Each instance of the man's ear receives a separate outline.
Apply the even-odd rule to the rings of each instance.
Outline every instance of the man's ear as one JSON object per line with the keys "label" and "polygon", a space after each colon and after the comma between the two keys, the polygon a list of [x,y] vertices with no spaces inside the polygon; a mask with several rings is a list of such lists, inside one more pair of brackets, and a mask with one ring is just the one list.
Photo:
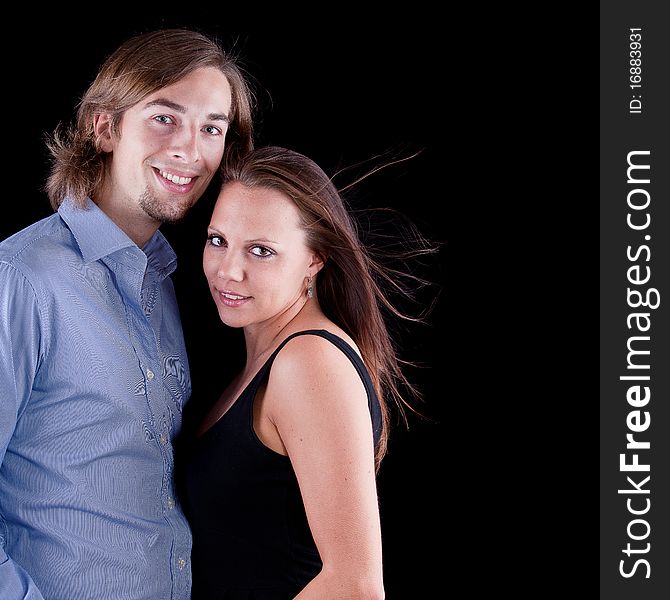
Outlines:
{"label": "man's ear", "polygon": [[95,137],[96,148],[103,152],[107,153],[112,152],[113,148],[112,115],[108,113],[96,113],[93,118],[93,125]]}

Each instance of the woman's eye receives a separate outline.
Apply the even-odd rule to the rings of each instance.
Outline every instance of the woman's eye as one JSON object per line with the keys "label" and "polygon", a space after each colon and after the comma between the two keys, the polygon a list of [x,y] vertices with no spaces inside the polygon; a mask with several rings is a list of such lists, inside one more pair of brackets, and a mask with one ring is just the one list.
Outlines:
{"label": "woman's eye", "polygon": [[174,122],[172,118],[170,116],[164,115],[159,115],[154,117],[154,120],[160,122],[158,123],[171,124]]}
{"label": "woman's eye", "polygon": [[272,255],[273,253],[272,251],[264,247],[260,246],[254,246],[251,250],[252,254],[253,254],[260,257],[267,257]]}
{"label": "woman's eye", "polygon": [[208,241],[212,246],[219,247],[223,245],[223,240],[221,236],[215,235],[211,235],[207,237]]}

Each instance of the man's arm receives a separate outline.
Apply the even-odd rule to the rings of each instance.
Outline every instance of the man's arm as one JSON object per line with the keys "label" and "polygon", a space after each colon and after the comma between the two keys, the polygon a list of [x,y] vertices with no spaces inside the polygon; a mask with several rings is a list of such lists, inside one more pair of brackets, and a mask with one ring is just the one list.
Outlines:
{"label": "man's arm", "polygon": [[[27,280],[10,265],[0,262],[0,469],[13,436],[18,420],[28,401],[39,362],[41,341],[40,316],[35,292]],[[0,598],[8,600],[43,600],[42,596],[29,575],[7,555],[5,547],[8,527],[0,515]],[[0,506],[2,503],[2,489],[0,489]]]}

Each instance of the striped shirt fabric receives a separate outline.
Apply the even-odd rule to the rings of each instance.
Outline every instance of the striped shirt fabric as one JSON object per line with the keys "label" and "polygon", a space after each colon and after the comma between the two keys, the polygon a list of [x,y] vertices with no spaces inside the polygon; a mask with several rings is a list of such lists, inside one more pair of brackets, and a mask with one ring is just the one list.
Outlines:
{"label": "striped shirt fabric", "polygon": [[176,256],[160,231],[141,250],[89,199],[85,210],[66,199],[57,212],[0,242],[0,599],[43,598],[50,600],[187,600],[190,596],[191,533],[175,493],[173,443],[181,427],[182,408],[192,392],[189,369],[176,300],[170,275],[176,267]]}

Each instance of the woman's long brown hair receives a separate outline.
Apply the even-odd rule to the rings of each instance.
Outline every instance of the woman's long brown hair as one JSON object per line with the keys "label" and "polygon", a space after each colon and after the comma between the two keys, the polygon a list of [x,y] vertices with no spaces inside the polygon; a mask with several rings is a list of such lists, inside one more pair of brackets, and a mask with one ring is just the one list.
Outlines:
{"label": "woman's long brown hair", "polygon": [[[355,342],[369,371],[379,398],[382,415],[382,431],[375,455],[377,470],[386,452],[389,433],[389,402],[393,402],[406,420],[406,408],[414,410],[405,396],[419,397],[419,392],[403,373],[403,364],[384,318],[384,313],[402,319],[417,320],[398,308],[389,298],[389,288],[408,296],[406,286],[402,285],[403,276],[418,280],[409,273],[401,273],[382,264],[360,240],[355,222],[333,182],[314,161],[299,153],[280,147],[264,147],[256,150],[224,172],[224,184],[235,181],[249,187],[264,187],[281,191],[293,200],[299,211],[309,247],[323,258],[325,264],[316,277],[316,286],[319,302],[326,316],[345,331]],[[434,252],[434,247],[415,231],[404,253],[408,257]]]}

